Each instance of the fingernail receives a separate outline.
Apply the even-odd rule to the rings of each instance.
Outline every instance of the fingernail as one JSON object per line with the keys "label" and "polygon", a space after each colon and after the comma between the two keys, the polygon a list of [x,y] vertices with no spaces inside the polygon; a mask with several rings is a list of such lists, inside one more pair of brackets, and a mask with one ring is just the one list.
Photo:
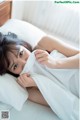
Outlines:
{"label": "fingernail", "polygon": [[28,72],[27,74],[28,78],[30,75]]}

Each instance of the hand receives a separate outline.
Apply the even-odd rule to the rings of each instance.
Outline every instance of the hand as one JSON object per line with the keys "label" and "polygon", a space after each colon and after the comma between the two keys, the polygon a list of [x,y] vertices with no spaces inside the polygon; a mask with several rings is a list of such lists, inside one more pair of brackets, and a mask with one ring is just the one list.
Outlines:
{"label": "hand", "polygon": [[35,56],[37,61],[42,64],[45,65],[50,68],[53,68],[53,65],[55,68],[55,63],[56,63],[54,58],[53,60],[53,57],[49,55],[49,53],[47,51],[38,49],[38,50],[35,51]]}
{"label": "hand", "polygon": [[30,76],[29,74],[25,73],[19,76],[17,81],[21,86],[25,88],[28,87],[36,86],[35,82],[34,81]]}

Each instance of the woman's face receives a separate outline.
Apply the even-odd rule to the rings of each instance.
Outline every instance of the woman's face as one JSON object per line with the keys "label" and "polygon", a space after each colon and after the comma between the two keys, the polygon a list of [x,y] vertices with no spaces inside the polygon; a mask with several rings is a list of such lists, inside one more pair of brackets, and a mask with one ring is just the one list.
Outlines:
{"label": "woman's face", "polygon": [[10,64],[8,68],[9,71],[16,74],[20,74],[23,69],[24,66],[30,54],[30,51],[26,49],[26,48],[20,45],[17,46],[19,49],[15,51],[15,54],[11,52],[7,53],[10,55],[8,55],[10,62]]}

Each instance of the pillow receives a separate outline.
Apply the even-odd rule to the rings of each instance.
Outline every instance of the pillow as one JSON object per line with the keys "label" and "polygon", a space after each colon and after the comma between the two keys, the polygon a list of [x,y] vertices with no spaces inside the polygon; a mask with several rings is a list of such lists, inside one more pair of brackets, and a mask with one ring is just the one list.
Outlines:
{"label": "pillow", "polygon": [[41,30],[33,25],[27,22],[15,19],[9,19],[11,20],[7,20],[9,21],[5,23],[7,24],[5,24],[0,28],[0,32],[5,33],[3,34],[8,34],[6,33],[11,32],[17,34],[19,38],[24,40],[32,45],[33,48],[42,37],[46,36],[46,33]]}
{"label": "pillow", "polygon": [[[15,80],[16,80],[15,77],[12,76],[8,74],[5,75],[1,76],[0,77],[0,101],[4,103],[8,104],[14,107],[15,109],[20,110],[21,110],[22,107],[25,101],[27,100],[28,96],[28,92],[19,85]],[[21,21],[22,20],[13,19],[9,19],[11,20],[7,20],[9,21],[1,27],[0,28],[0,32],[5,33],[3,34],[8,34],[6,33],[11,32],[17,34],[19,38],[24,40],[28,42],[32,45],[33,48],[41,38],[46,35],[45,33],[38,28],[27,22]]]}
{"label": "pillow", "polygon": [[0,111],[3,110],[8,110],[12,109],[12,106],[8,104],[6,104],[2,102],[0,102]]}
{"label": "pillow", "polygon": [[0,101],[4,103],[8,104],[14,107],[15,109],[20,110],[21,110],[22,107],[25,101],[27,100],[28,96],[28,91],[27,93],[26,89],[22,88],[16,81],[16,78],[11,75],[7,74],[6,74],[2,76],[0,76]]}

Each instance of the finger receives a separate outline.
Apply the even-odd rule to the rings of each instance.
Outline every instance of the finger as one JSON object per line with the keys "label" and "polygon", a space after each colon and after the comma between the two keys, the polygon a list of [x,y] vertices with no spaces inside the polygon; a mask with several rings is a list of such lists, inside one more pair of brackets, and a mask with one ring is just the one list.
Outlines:
{"label": "finger", "polygon": [[45,50],[38,49],[34,52],[37,53],[44,51]]}
{"label": "finger", "polygon": [[40,62],[40,64],[45,65],[48,63],[46,62],[48,61],[44,60]]}
{"label": "finger", "polygon": [[30,77],[30,73],[26,73],[27,77]]}
{"label": "finger", "polygon": [[47,57],[48,55],[47,54],[43,52],[43,53],[38,54],[36,55],[36,59],[43,58],[43,57]]}
{"label": "finger", "polygon": [[21,74],[19,78],[18,78],[21,83],[24,84],[25,84],[26,78],[27,80],[27,75],[26,74],[22,74],[22,76]]}
{"label": "finger", "polygon": [[28,77],[30,76],[30,73],[24,73],[21,75],[24,75]]}
{"label": "finger", "polygon": [[35,55],[36,54],[44,52],[48,53],[46,50],[38,49],[35,51]]}
{"label": "finger", "polygon": [[24,74],[20,76],[22,82],[25,86],[26,80],[28,78],[26,74]]}
{"label": "finger", "polygon": [[38,50],[35,51],[35,55],[39,54],[45,51],[43,50],[38,49]]}
{"label": "finger", "polygon": [[19,77],[17,81],[19,85],[22,85],[20,86],[25,87],[20,77]]}
{"label": "finger", "polygon": [[41,62],[49,60],[45,57],[41,58],[40,57],[37,61],[41,63]]}
{"label": "finger", "polygon": [[21,76],[22,82],[25,88],[26,87],[29,85],[30,81],[30,77],[27,77],[25,73],[24,75]]}

